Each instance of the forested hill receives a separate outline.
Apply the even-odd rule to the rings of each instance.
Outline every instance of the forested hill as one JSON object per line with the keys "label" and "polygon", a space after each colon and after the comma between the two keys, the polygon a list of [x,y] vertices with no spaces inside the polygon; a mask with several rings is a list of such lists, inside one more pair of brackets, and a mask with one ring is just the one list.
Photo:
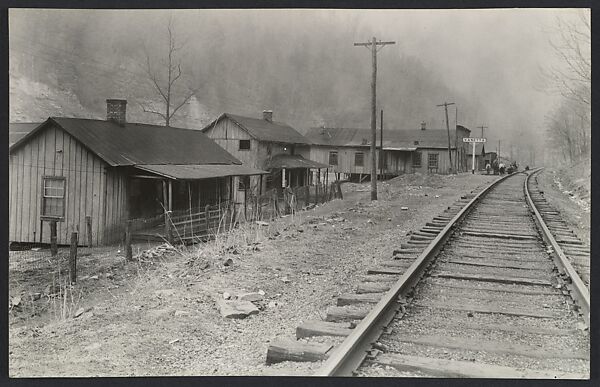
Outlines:
{"label": "forested hill", "polygon": [[[224,111],[259,117],[263,109],[273,109],[275,120],[285,121],[301,129],[319,125],[336,126],[368,126],[370,121],[370,92],[371,58],[365,47],[353,47],[353,41],[365,41],[373,35],[372,26],[360,24],[358,19],[337,16],[329,11],[312,12],[310,17],[300,17],[267,11],[221,11],[217,14],[206,11],[185,11],[172,16],[175,37],[182,47],[177,53],[181,59],[183,75],[178,85],[184,90],[192,87],[198,92],[172,122],[172,126],[199,128]],[[146,54],[157,67],[167,54],[167,18],[152,11],[47,12],[29,10],[27,16],[10,19],[10,121],[39,121],[54,115],[105,118],[105,98],[124,98],[128,100],[128,121],[161,123],[157,116],[143,112],[138,103],[160,102],[146,75]],[[418,128],[421,121],[426,120],[430,128],[443,126],[443,111],[435,106],[445,100],[453,100],[461,106],[460,121],[465,122],[477,115],[481,108],[478,103],[456,93],[451,85],[444,84],[434,67],[416,57],[403,55],[401,43],[383,48],[378,55],[378,108],[385,109],[385,127]],[[449,121],[454,124],[454,110]],[[390,41],[400,37],[386,36]]]}

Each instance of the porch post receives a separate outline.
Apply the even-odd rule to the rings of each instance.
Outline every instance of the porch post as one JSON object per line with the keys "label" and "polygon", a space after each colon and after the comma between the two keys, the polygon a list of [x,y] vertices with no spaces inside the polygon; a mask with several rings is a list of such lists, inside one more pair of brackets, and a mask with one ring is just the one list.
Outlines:
{"label": "porch post", "polygon": [[168,199],[168,193],[167,184],[166,180],[162,180],[163,203],[164,216],[165,228],[165,236],[167,240],[170,244],[170,221]]}
{"label": "porch post", "polygon": [[285,188],[287,184],[286,183],[286,169],[284,168],[282,168],[282,188]]}
{"label": "porch post", "polygon": [[260,187],[259,185],[259,196],[263,195],[262,194],[263,179],[263,175],[261,173],[259,176]]}

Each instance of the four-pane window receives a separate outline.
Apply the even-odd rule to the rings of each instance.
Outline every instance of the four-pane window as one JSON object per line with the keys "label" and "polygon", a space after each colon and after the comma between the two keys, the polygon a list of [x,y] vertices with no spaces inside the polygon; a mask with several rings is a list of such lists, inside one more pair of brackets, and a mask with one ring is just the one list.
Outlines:
{"label": "four-pane window", "polygon": [[250,140],[239,140],[239,150],[250,150]]}
{"label": "four-pane window", "polygon": [[428,156],[428,168],[435,169],[433,168],[438,168],[438,154],[436,153],[429,153]]}
{"label": "four-pane window", "polygon": [[59,218],[63,218],[65,213],[65,177],[43,177],[42,207],[41,215],[44,217]]}

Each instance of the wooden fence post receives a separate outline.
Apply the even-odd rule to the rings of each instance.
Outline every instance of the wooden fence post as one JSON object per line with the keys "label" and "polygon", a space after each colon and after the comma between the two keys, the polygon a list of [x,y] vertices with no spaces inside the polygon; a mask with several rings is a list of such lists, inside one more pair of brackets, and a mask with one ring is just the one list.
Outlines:
{"label": "wooden fence post", "polygon": [[343,194],[341,188],[341,184],[338,180],[337,185],[337,193],[339,194],[339,198],[343,200]]}
{"label": "wooden fence post", "polygon": [[87,247],[91,247],[92,245],[92,217],[90,216],[86,216],[86,225],[87,243]]}
{"label": "wooden fence post", "polygon": [[205,220],[206,234],[209,235],[209,226],[210,228],[209,219],[209,215],[210,205],[206,205],[205,208]]}
{"label": "wooden fence post", "polygon": [[78,232],[72,232],[71,236],[70,247],[69,263],[70,271],[70,279],[71,283],[76,283],[77,273],[76,264],[77,258]]}
{"label": "wooden fence post", "polygon": [[310,191],[310,187],[311,186],[307,185],[305,187],[305,194],[304,203],[304,207],[306,207],[310,204],[309,201]]}
{"label": "wooden fence post", "polygon": [[50,232],[51,250],[51,254],[52,256],[56,256],[58,252],[57,243],[57,222],[56,220],[52,220],[51,222],[50,220]]}
{"label": "wooden fence post", "polygon": [[133,259],[132,256],[131,234],[131,221],[127,219],[126,223],[125,246],[125,253],[126,259],[127,261],[131,261]]}
{"label": "wooden fence post", "polygon": [[273,198],[274,206],[275,217],[278,217],[280,212],[278,200],[278,195],[276,190],[274,190],[272,198]]}

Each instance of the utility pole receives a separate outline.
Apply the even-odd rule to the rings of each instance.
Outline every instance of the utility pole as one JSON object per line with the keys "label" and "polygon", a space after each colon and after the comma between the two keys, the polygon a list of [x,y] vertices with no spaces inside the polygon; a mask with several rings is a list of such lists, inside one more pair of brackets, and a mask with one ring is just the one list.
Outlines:
{"label": "utility pole", "polygon": [[383,168],[384,164],[382,158],[384,157],[383,146],[383,109],[381,109],[380,126],[380,156],[379,154],[380,162],[380,175],[383,182]]}
{"label": "utility pole", "polygon": [[457,136],[458,138],[458,133],[457,128],[458,130],[458,123],[457,125],[458,119],[458,108],[456,103],[455,108],[455,146],[457,154],[456,156],[455,165],[455,169],[458,174],[459,168],[462,170],[461,166],[459,164],[459,160],[463,157],[460,154],[458,146],[458,141]]}
{"label": "utility pole", "polygon": [[481,129],[481,138],[485,137],[484,136],[484,129],[490,128],[486,126],[481,125],[483,126],[476,127]]}
{"label": "utility pole", "polygon": [[354,43],[354,46],[363,46],[370,48],[372,56],[372,78],[371,87],[372,91],[371,110],[371,125],[372,139],[370,148],[371,156],[371,200],[377,200],[377,186],[376,151],[376,85],[377,63],[377,46],[383,46],[396,43],[392,41],[385,42],[381,41],[378,42],[374,36],[371,42],[361,43]]}
{"label": "utility pole", "polygon": [[451,148],[451,144],[449,126],[448,113],[448,109],[447,107],[451,105],[455,105],[456,104],[452,102],[450,103],[445,102],[442,104],[436,105],[439,107],[444,106],[445,110],[446,124],[447,128],[448,142],[448,153],[449,157],[450,173],[452,173],[452,169],[453,169],[452,165]]}

